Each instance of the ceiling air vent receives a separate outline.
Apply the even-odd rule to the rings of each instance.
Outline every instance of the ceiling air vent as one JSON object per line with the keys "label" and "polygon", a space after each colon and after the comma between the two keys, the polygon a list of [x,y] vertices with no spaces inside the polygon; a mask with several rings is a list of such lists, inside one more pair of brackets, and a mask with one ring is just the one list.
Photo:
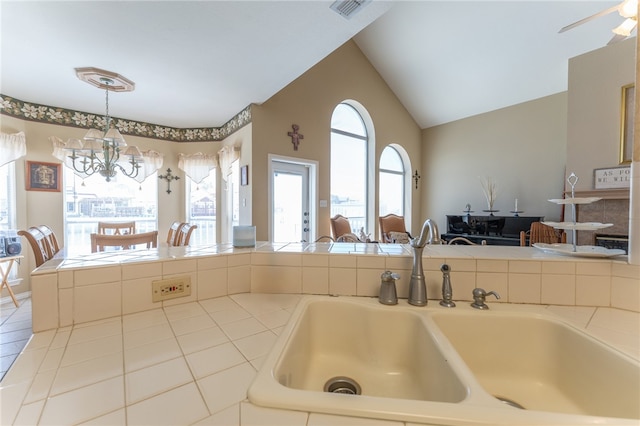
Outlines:
{"label": "ceiling air vent", "polygon": [[338,0],[333,3],[330,8],[348,20],[366,5],[372,0]]}

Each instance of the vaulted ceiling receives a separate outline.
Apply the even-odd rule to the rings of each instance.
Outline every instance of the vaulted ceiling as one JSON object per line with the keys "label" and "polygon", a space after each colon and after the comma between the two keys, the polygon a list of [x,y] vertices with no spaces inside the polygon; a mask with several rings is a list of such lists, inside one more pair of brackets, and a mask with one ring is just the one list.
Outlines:
{"label": "vaulted ceiling", "polygon": [[567,59],[606,45],[622,18],[613,13],[559,35],[559,28],[618,3],[614,1],[373,1],[348,20],[330,10],[331,1],[4,1],[0,2],[1,43],[1,93],[21,100],[100,114],[104,113],[104,93],[76,78],[74,67],[97,67],[121,74],[137,83],[133,92],[110,95],[110,110],[114,116],[180,128],[219,127],[252,102],[261,104],[352,37],[422,128],[440,124],[567,90]]}

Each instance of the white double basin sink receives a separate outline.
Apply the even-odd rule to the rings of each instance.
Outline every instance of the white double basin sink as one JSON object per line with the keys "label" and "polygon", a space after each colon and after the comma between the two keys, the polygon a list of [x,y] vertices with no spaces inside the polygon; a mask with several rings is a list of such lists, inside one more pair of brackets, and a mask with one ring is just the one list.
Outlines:
{"label": "white double basin sink", "polygon": [[432,424],[462,425],[469,424],[638,424],[640,420],[640,362],[561,320],[539,313],[498,309],[478,311],[461,302],[455,309],[442,308],[432,301],[427,307],[412,307],[402,300],[398,306],[383,306],[373,298],[306,296],[299,304],[248,391],[249,400],[256,405],[286,409]]}

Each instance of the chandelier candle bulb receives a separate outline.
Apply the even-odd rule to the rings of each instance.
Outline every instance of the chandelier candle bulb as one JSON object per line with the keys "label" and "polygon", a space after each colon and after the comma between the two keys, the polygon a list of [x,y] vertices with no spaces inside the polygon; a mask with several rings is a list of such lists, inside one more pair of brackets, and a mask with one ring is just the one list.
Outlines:
{"label": "chandelier candle bulb", "polygon": [[519,199],[515,198],[515,206],[514,211],[516,211],[517,213],[518,209],[518,200]]}

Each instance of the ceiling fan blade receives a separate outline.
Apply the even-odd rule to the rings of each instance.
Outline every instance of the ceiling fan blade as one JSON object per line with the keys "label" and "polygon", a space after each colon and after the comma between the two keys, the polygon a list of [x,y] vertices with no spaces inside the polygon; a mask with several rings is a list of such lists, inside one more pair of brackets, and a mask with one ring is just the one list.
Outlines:
{"label": "ceiling fan blade", "polygon": [[613,30],[614,35],[611,40],[606,44],[608,45],[613,44],[623,40],[630,36],[632,32],[633,32],[637,25],[637,21],[634,19],[628,18],[625,22],[618,27]]}
{"label": "ceiling fan blade", "polygon": [[562,33],[583,24],[602,16],[606,15],[613,12],[618,11],[620,5],[617,5],[610,8],[604,10],[566,26],[559,30],[559,33]]}

